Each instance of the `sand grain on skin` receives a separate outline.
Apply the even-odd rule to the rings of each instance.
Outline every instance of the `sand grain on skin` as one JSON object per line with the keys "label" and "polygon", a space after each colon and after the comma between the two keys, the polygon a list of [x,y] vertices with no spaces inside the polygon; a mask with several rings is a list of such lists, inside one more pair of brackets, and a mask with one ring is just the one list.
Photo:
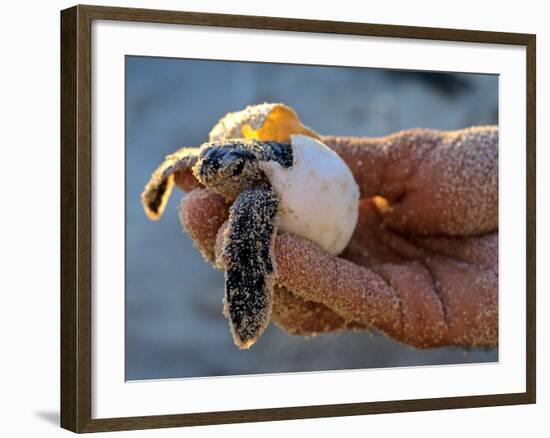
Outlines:
{"label": "sand grain on skin", "polygon": [[484,126],[452,131],[441,131],[425,129],[413,129],[378,138],[354,137],[322,137],[323,141],[343,158],[351,169],[361,189],[362,197],[367,198],[379,195],[387,199],[391,207],[383,215],[385,222],[396,229],[423,235],[470,236],[489,232],[498,229],[498,128],[494,126]]}
{"label": "sand grain on skin", "polygon": [[215,259],[214,247],[216,242],[217,233],[219,229],[229,217],[229,205],[223,197],[207,189],[198,188],[190,192],[182,199],[179,209],[179,218],[184,231],[187,232],[192,239],[195,246],[206,260],[213,263]]}

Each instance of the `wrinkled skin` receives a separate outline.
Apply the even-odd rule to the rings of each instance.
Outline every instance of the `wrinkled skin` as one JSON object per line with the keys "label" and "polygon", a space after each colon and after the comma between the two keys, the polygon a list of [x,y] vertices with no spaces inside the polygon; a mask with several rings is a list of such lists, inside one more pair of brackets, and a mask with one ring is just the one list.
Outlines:
{"label": "wrinkled skin", "polygon": [[[453,132],[422,130],[411,130],[381,138],[322,137],[323,142],[345,159],[361,189],[359,220],[350,244],[339,257],[332,257],[315,245],[297,236],[279,233],[275,245],[277,275],[272,319],[291,334],[304,335],[341,330],[366,328],[380,330],[401,341],[420,348],[454,345],[494,347],[498,342],[498,130],[488,127]],[[217,195],[200,186],[188,172],[183,171],[176,175],[176,183],[182,190],[190,192],[181,204],[180,215],[183,225],[205,257],[214,262],[219,252],[216,240],[228,216],[229,205]]]}

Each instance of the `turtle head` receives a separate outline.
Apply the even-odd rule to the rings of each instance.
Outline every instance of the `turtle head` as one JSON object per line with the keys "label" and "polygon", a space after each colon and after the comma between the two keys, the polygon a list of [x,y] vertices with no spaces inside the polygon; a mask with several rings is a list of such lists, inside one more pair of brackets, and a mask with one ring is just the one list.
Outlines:
{"label": "turtle head", "polygon": [[255,186],[266,179],[265,175],[259,167],[257,154],[247,145],[241,141],[232,141],[234,142],[214,143],[206,143],[201,148],[196,165],[194,166],[193,173],[202,184],[229,199],[234,199],[244,190]]}

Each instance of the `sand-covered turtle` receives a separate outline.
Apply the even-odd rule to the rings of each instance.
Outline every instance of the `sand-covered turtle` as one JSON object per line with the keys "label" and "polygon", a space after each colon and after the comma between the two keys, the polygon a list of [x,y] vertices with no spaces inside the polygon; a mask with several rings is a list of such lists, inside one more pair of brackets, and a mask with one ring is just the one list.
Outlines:
{"label": "sand-covered turtle", "polygon": [[248,348],[258,339],[269,323],[273,297],[273,286],[276,281],[276,267],[273,255],[274,238],[279,230],[295,234],[310,240],[332,255],[338,254],[347,246],[356,225],[358,214],[359,189],[349,168],[338,155],[318,140],[316,133],[301,125],[293,110],[280,104],[265,104],[247,108],[241,112],[229,114],[218,122],[210,134],[210,141],[197,148],[183,148],[168,156],[153,174],[142,195],[142,202],[147,216],[153,220],[160,219],[174,184],[174,177],[178,172],[191,170],[194,176],[201,184],[232,202],[228,223],[223,235],[222,254],[225,276],[224,314],[228,317],[235,342],[240,348]]}

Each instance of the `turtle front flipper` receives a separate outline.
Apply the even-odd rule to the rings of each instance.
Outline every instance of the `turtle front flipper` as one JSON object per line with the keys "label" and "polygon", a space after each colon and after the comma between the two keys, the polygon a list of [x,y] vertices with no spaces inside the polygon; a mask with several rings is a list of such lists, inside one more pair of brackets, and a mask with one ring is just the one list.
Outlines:
{"label": "turtle front flipper", "polygon": [[191,170],[197,160],[198,148],[191,148],[185,147],[167,156],[162,164],[154,172],[141,195],[141,200],[147,217],[152,220],[158,220],[162,215],[171,193],[174,185],[174,174],[178,171],[186,169]]}
{"label": "turtle front flipper", "polygon": [[240,348],[248,348],[255,343],[268,325],[272,309],[273,293],[273,277],[276,269],[273,254],[273,246],[277,228],[278,206],[278,198],[270,185],[266,183],[242,192],[231,207],[228,225],[224,235],[222,251],[225,267],[225,286],[224,313],[229,320],[235,343]]}

